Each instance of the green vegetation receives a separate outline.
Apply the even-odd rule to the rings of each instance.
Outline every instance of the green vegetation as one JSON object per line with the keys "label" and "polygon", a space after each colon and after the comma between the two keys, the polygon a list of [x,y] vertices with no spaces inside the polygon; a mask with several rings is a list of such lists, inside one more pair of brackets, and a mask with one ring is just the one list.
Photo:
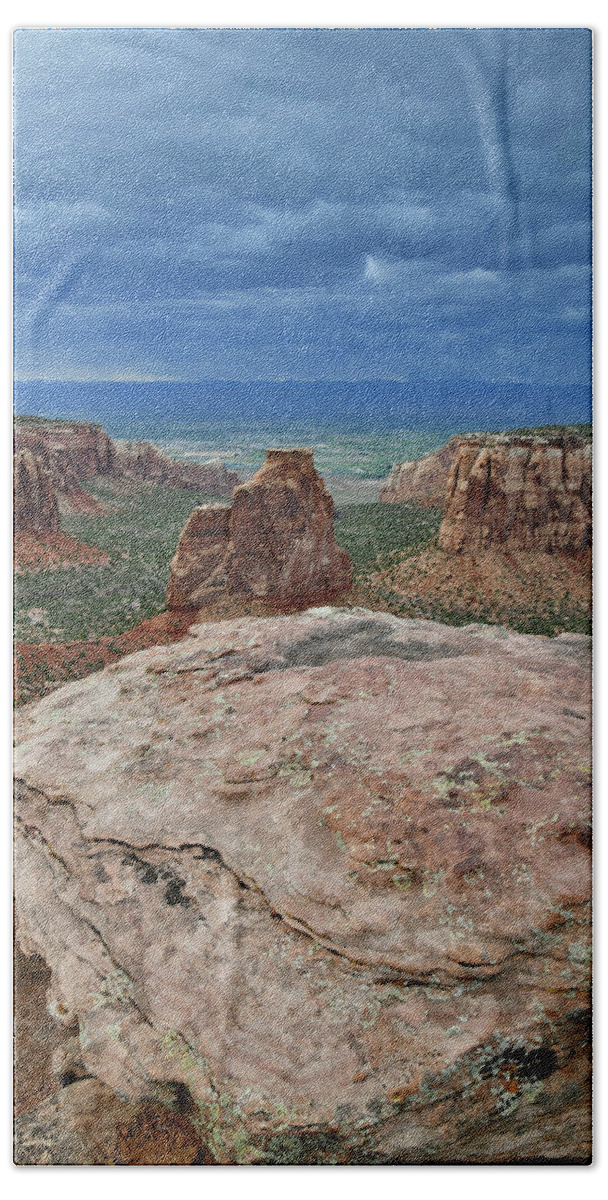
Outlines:
{"label": "green vegetation", "polygon": [[199,492],[170,489],[146,484],[135,485],[118,492],[116,482],[100,478],[87,481],[87,489],[103,503],[107,512],[94,515],[72,515],[61,518],[63,531],[84,543],[99,547],[111,555],[109,565],[80,566],[30,573],[16,578],[16,638],[27,642],[87,640],[120,633],[164,609],[170,564],[181,531],[189,514],[196,505],[214,499]]}
{"label": "green vegetation", "polygon": [[[30,643],[93,640],[126,632],[144,619],[164,611],[170,565],[180,533],[190,512],[197,504],[213,499],[194,491],[180,491],[144,484],[120,486],[111,479],[87,480],[87,488],[103,503],[105,511],[97,515],[73,515],[62,519],[63,530],[81,542],[101,548],[111,556],[109,565],[79,566],[30,573],[16,578],[16,640]],[[356,602],[404,616],[429,618],[455,626],[476,622],[507,625],[521,632],[552,635],[562,631],[587,632],[591,629],[587,597],[569,592],[569,581],[561,578],[556,562],[555,577],[523,578],[512,563],[513,578],[479,581],[465,580],[456,573],[445,582],[431,578],[437,551],[437,535],[443,514],[440,507],[422,507],[413,502],[391,504],[371,503],[341,503],[335,514],[335,537],[353,561]],[[427,548],[431,554],[431,568],[423,562]]]}
{"label": "green vegetation", "polygon": [[592,425],[588,423],[580,423],[578,424],[560,425],[560,424],[529,427],[522,427],[505,431],[509,434],[542,436],[561,435],[559,436],[577,435],[584,441],[592,441]]}
{"label": "green vegetation", "polygon": [[365,574],[377,561],[384,562],[390,554],[401,552],[412,553],[427,546],[437,534],[442,518],[442,509],[438,507],[422,507],[413,502],[405,502],[398,504],[378,503],[346,505],[337,512],[335,522],[335,536],[340,546],[348,552],[353,563],[355,579]]}
{"label": "green vegetation", "polygon": [[480,598],[467,606],[460,603],[457,593],[452,603],[438,596],[421,597],[416,595],[409,597],[388,587],[377,587],[370,589],[369,600],[370,607],[382,607],[400,617],[432,620],[444,624],[458,627],[474,623],[505,626],[517,632],[552,637],[564,632],[579,633],[590,635],[592,631],[592,621],[588,606],[575,598],[566,597],[553,600],[549,596],[543,601],[536,602],[532,597],[528,604],[510,602],[508,595],[502,605],[486,603]]}

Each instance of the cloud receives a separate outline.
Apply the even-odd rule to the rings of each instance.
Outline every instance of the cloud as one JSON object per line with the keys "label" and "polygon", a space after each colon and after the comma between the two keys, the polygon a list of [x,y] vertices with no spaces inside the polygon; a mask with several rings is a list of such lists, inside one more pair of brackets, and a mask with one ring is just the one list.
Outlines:
{"label": "cloud", "polygon": [[278,369],[317,376],[373,369],[382,374],[489,372],[489,377],[588,374],[588,314],[590,310],[589,38],[585,30],[31,30],[16,34],[16,353],[18,370],[28,372],[64,362],[72,369],[193,377],[250,371],[258,378]]}

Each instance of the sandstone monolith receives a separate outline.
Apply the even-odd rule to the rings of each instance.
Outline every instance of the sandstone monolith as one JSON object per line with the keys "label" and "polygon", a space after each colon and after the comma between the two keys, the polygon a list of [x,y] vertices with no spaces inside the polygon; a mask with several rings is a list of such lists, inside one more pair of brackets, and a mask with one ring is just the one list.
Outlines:
{"label": "sandstone monolith", "polygon": [[250,482],[235,489],[231,508],[214,505],[200,507],[192,513],[182,533],[172,565],[168,596],[169,609],[205,607],[223,599],[263,603],[282,611],[302,609],[314,603],[325,603],[347,592],[352,582],[352,567],[347,553],[336,544],[333,527],[333,500],[314,467],[312,450],[269,450],[263,466]]}

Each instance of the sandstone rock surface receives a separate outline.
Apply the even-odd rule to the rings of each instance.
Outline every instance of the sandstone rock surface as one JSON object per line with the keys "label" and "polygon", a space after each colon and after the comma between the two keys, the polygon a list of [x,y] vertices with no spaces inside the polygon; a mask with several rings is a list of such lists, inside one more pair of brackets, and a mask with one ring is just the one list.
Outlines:
{"label": "sandstone rock surface", "polygon": [[60,518],[58,502],[52,479],[42,459],[27,449],[23,449],[15,456],[13,482],[15,532],[23,535],[29,533],[38,535],[58,533],[60,529]]}
{"label": "sandstone rock surface", "polygon": [[79,480],[112,473],[114,458],[114,448],[112,440],[99,423],[24,418],[16,419],[14,437],[15,454],[22,449],[27,449],[40,457],[51,474],[57,490],[70,490],[74,477]]}
{"label": "sandstone rock surface", "polygon": [[119,1099],[114,1092],[95,1079],[86,1078],[60,1089],[34,1109],[16,1119],[14,1160],[17,1165],[89,1166],[94,1165],[193,1165],[205,1161],[199,1140],[189,1118],[163,1105],[146,1103],[132,1104]]}
{"label": "sandstone rock surface", "polygon": [[78,1027],[83,1068],[131,1102],[163,1102],[186,1088],[195,1103],[194,1123],[215,1162],[324,1163],[586,1161],[589,1151],[589,639],[572,634],[549,640],[478,626],[458,629],[371,612],[324,608],[292,616],[196,624],[182,643],[143,651],[21,710],[17,717],[17,931],[25,952],[41,954],[52,971],[49,1008],[66,1027]]}
{"label": "sandstone rock surface", "polygon": [[283,612],[334,599],[347,592],[353,579],[349,556],[336,544],[333,528],[333,501],[313,463],[312,450],[269,450],[265,464],[250,482],[235,489],[231,508],[211,504],[194,509],[182,533],[172,565],[168,594],[168,609],[202,608],[225,597],[264,602]]}
{"label": "sandstone rock surface", "polygon": [[380,501],[386,503],[399,503],[412,500],[424,505],[439,505],[444,504],[449,474],[458,452],[458,438],[452,438],[447,444],[435,452],[413,461],[395,464],[380,494]]}
{"label": "sandstone rock surface", "polygon": [[587,549],[591,539],[591,485],[592,445],[573,432],[540,435],[475,435],[460,439],[448,481],[445,513],[439,534],[439,548],[456,552],[481,550],[493,547],[514,550],[575,553]]}

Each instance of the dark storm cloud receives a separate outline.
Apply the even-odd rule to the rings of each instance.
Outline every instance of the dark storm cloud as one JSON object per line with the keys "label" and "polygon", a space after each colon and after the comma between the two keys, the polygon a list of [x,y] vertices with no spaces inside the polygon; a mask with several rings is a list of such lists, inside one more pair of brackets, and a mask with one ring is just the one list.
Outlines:
{"label": "dark storm cloud", "polygon": [[589,278],[589,36],[584,30],[307,31],[27,30],[16,34],[16,247],[17,371],[25,376],[155,374],[189,378],[303,377],[474,378],[586,381],[588,370]]}

